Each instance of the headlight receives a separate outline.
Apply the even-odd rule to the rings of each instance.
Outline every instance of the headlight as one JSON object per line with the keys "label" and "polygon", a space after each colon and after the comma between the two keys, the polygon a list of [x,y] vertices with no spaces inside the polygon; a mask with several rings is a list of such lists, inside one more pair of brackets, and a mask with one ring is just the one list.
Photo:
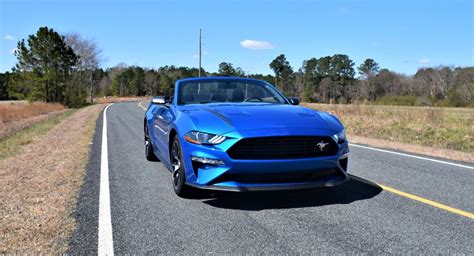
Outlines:
{"label": "headlight", "polygon": [[213,145],[218,144],[222,142],[226,139],[226,137],[221,135],[217,135],[201,132],[196,131],[192,131],[184,135],[185,140],[191,143],[196,144],[211,144]]}
{"label": "headlight", "polygon": [[334,135],[334,139],[338,142],[336,143],[341,143],[345,142],[346,138],[345,131],[345,129],[342,129],[341,131]]}

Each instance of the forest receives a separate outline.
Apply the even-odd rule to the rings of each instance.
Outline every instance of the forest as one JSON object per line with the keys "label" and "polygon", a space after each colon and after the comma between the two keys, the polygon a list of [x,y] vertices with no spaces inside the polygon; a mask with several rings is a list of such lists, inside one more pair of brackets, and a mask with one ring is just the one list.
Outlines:
{"label": "forest", "polygon": [[[77,33],[61,34],[48,27],[40,27],[36,33],[18,42],[17,48],[14,53],[18,61],[11,71],[0,74],[0,100],[22,100],[58,102],[70,107],[75,107],[91,103],[96,97],[117,96],[121,97],[161,95],[168,96],[172,94],[176,79],[199,76],[199,69],[194,67],[178,67],[173,65],[156,68],[129,66],[123,63],[107,68],[102,68],[103,57],[98,45]],[[247,77],[265,80],[275,86],[287,95],[299,97],[305,102],[348,104],[367,104],[454,107],[474,107],[474,67],[458,67],[444,66],[420,68],[414,75],[401,74],[379,66],[375,59],[369,58],[357,65],[347,54],[337,53],[331,56],[310,57],[302,63],[301,67],[295,69],[289,62],[284,54],[277,55],[268,65],[274,74],[249,74],[227,60],[219,64],[217,73],[201,69],[201,76],[228,76]]]}

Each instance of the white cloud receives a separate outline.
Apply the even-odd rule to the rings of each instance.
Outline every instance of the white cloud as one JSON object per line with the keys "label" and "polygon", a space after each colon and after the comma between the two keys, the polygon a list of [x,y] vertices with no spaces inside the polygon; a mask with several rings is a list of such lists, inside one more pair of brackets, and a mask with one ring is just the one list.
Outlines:
{"label": "white cloud", "polygon": [[13,41],[17,39],[11,35],[5,35],[3,38],[6,40]]}
{"label": "white cloud", "polygon": [[421,64],[429,64],[431,62],[430,59],[424,58],[422,58],[418,60],[418,63]]}
{"label": "white cloud", "polygon": [[12,48],[10,51],[10,53],[14,55],[16,53],[17,49],[18,48]]}
{"label": "white cloud", "polygon": [[249,40],[248,39],[241,42],[240,43],[241,46],[248,49],[255,50],[263,50],[272,49],[274,48],[272,44],[269,42],[265,41]]}

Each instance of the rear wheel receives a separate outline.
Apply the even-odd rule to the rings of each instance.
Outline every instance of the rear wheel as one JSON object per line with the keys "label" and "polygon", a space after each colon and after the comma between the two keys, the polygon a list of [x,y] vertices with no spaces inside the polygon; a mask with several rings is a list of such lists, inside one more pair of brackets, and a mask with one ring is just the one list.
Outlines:
{"label": "rear wheel", "polygon": [[189,193],[190,188],[185,183],[186,179],[185,174],[185,169],[183,160],[182,155],[181,146],[179,140],[177,136],[175,136],[172,143],[171,153],[172,173],[172,179],[174,191],[178,196],[182,197],[186,197]]}
{"label": "rear wheel", "polygon": [[145,145],[145,156],[148,161],[158,161],[158,159],[154,153],[152,144],[151,139],[150,139],[147,125],[145,125],[145,131],[144,129],[145,137],[144,141]]}

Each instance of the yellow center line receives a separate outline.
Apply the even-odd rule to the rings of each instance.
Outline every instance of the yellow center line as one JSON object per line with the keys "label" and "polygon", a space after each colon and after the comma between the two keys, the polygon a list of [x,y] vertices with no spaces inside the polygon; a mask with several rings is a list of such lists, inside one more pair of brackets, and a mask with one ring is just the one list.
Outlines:
{"label": "yellow center line", "polygon": [[137,106],[144,110],[145,111],[148,109],[146,108],[143,106],[142,107],[142,102],[138,102]]}
{"label": "yellow center line", "polygon": [[384,185],[378,183],[374,183],[358,177],[356,176],[350,175],[350,177],[361,182],[362,182],[373,185],[375,184],[384,190],[416,201],[447,211],[453,213],[472,219],[474,219],[474,214],[472,213],[455,208],[436,202],[425,198],[404,192]]}

